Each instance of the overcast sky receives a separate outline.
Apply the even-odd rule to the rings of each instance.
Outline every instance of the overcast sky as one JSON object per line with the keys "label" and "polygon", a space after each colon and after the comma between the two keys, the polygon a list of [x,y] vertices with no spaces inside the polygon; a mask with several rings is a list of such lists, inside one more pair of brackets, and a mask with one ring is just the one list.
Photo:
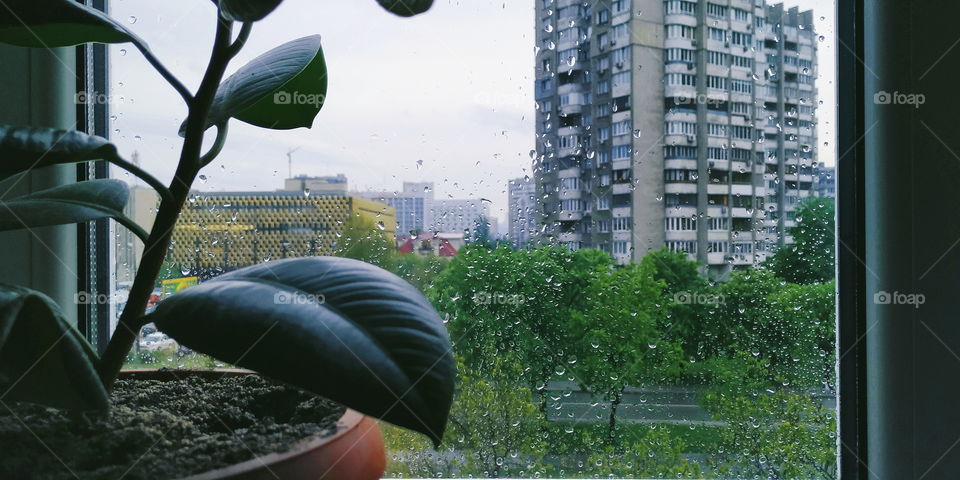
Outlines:
{"label": "overcast sky", "polygon": [[[506,180],[530,174],[530,152],[534,145],[533,96],[534,0],[437,0],[429,13],[406,20],[383,11],[374,0],[286,0],[271,16],[256,24],[246,48],[234,61],[229,72],[276,45],[310,34],[321,34],[329,73],[328,98],[312,129],[284,131],[263,130],[232,120],[228,145],[218,159],[201,173],[208,179],[196,187],[205,190],[273,190],[281,187],[288,170],[286,153],[293,148],[293,173],[310,175],[347,174],[351,189],[400,190],[402,181],[434,181],[438,198],[482,197],[492,200],[492,213],[505,225]],[[176,131],[186,112],[179,97],[131,47],[111,46],[113,139],[126,157],[138,150],[142,166],[166,181],[172,176],[181,143]],[[165,64],[193,90],[198,83],[209,56],[215,12],[212,2],[199,0],[166,0],[162,2],[112,0],[111,13],[143,37]],[[833,164],[834,87],[833,0],[787,0],[786,4],[814,9],[818,18],[820,79],[820,160]]]}

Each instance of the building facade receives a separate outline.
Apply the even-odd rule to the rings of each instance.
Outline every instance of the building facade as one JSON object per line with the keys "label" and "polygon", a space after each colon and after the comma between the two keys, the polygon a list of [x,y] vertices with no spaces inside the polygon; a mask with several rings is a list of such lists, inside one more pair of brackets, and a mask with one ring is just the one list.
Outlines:
{"label": "building facade", "polygon": [[379,227],[390,240],[394,238],[396,221],[394,208],[358,197],[339,195],[305,195],[301,192],[282,192],[195,192],[184,208],[173,232],[173,245],[170,260],[182,268],[196,269],[219,268],[230,270],[274,259],[333,254],[347,219],[357,216],[368,220]]}
{"label": "building facade", "polygon": [[836,190],[835,167],[828,167],[822,162],[817,164],[814,177],[816,196],[823,198],[836,198]]}
{"label": "building facade", "polygon": [[454,233],[464,234],[469,239],[476,230],[480,222],[486,222],[489,236],[495,239],[496,235],[496,219],[490,218],[489,202],[476,199],[444,199],[431,201],[430,214],[431,221],[429,231],[433,232]]}
{"label": "building facade", "polygon": [[306,195],[347,195],[348,187],[348,182],[346,176],[342,174],[338,174],[335,176],[313,176],[301,175],[291,178],[285,179],[283,191],[296,192],[301,192]]}
{"label": "building facade", "polygon": [[534,166],[540,218],[545,227],[545,240],[575,248],[597,248],[610,252],[619,263],[640,260],[648,251],[666,246],[710,266],[711,274],[722,275],[734,267],[754,265],[787,241],[796,203],[813,192],[813,169],[816,159],[815,116],[816,36],[813,30],[813,12],[767,4],[762,0],[621,0],[605,1],[537,0],[536,23],[538,52],[536,65],[537,151]]}
{"label": "building facade", "polygon": [[537,211],[535,183],[528,177],[522,177],[508,181],[508,239],[515,248],[525,248],[530,244],[532,235],[537,231]]}
{"label": "building facade", "polygon": [[478,199],[435,199],[434,182],[403,182],[402,191],[389,191],[381,192],[373,191],[356,193],[356,195],[393,207],[396,211],[397,225],[396,232],[402,236],[417,235],[421,233],[455,233],[462,234],[475,231],[479,218],[486,218],[490,224],[490,235],[496,237],[496,220],[490,218],[488,202]]}

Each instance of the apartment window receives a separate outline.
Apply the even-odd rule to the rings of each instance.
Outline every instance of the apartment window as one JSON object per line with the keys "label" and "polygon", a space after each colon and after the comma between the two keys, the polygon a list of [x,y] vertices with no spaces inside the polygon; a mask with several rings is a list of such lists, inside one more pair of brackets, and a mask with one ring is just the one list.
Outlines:
{"label": "apartment window", "polygon": [[672,73],[668,73],[666,76],[666,81],[667,85],[678,86],[696,86],[696,76],[691,74]]}
{"label": "apartment window", "polygon": [[564,200],[561,200],[561,211],[566,211],[577,212],[582,210],[582,201],[579,199],[568,199]]}
{"label": "apartment window", "polygon": [[732,59],[732,65],[734,66],[748,68],[752,69],[754,64],[753,58],[745,56],[731,55]]}
{"label": "apartment window", "polygon": [[611,136],[609,127],[598,127],[597,131],[598,133],[598,139],[601,143],[609,140]]}
{"label": "apartment window", "polygon": [[614,136],[625,135],[631,134],[632,126],[631,122],[628,118],[627,120],[620,121],[612,124],[612,130]]}
{"label": "apartment window", "polygon": [[679,0],[667,0],[665,3],[665,10],[667,14],[676,14],[695,15],[697,10],[697,6],[696,2]]}
{"label": "apartment window", "polygon": [[730,80],[730,87],[731,91],[738,93],[750,94],[753,90],[753,86],[752,82],[748,81],[738,80]]}
{"label": "apartment window", "polygon": [[664,147],[664,154],[666,159],[697,159],[697,147],[668,145]]}
{"label": "apartment window", "polygon": [[729,217],[713,217],[709,219],[709,230],[714,231],[725,231],[729,229]]}
{"label": "apartment window", "polygon": [[608,103],[602,103],[600,104],[596,104],[596,116],[600,117],[604,117],[609,115],[612,113],[611,109],[611,105]]}
{"label": "apartment window", "polygon": [[667,121],[665,131],[669,135],[696,135],[696,122],[672,121]]}
{"label": "apartment window", "polygon": [[621,41],[625,42],[629,40],[629,31],[628,24],[624,23],[625,24],[620,24],[613,27],[612,33],[615,41]]}
{"label": "apartment window", "polygon": [[610,57],[605,55],[597,58],[597,71],[604,72],[610,68]]}
{"label": "apartment window", "polygon": [[749,117],[752,115],[752,104],[744,102],[730,102],[730,113],[735,114],[745,115]]}
{"label": "apartment window", "polygon": [[753,128],[746,126],[732,126],[732,133],[733,137],[739,139],[748,140],[752,139]]}
{"label": "apartment window", "polygon": [[581,182],[580,178],[576,177],[570,178],[564,178],[560,180],[560,186],[561,190],[579,190],[580,188]]}
{"label": "apartment window", "polygon": [[[680,62],[687,63],[691,63],[695,61],[695,51],[690,49],[676,48],[666,49],[666,62],[669,63]],[[714,51],[709,53],[715,53]]]}
{"label": "apartment window", "polygon": [[603,195],[596,198],[597,210],[610,210],[610,195]]}
{"label": "apartment window", "polygon": [[612,253],[618,255],[624,255],[629,253],[630,249],[629,242],[625,241],[613,241],[612,244]]}
{"label": "apartment window", "polygon": [[749,22],[750,15],[748,11],[738,8],[732,8],[733,12],[734,19],[738,21],[745,22]]}
{"label": "apartment window", "polygon": [[728,246],[728,242],[724,241],[713,241],[709,243],[709,252],[714,253],[726,253]]}
{"label": "apartment window", "polygon": [[728,63],[728,54],[720,52],[714,51],[708,51],[708,63],[717,65],[726,66]]}
{"label": "apartment window", "polygon": [[707,15],[715,17],[726,17],[727,13],[727,9],[728,7],[708,2],[707,5]]}
{"label": "apartment window", "polygon": [[610,11],[607,9],[602,9],[597,12],[597,24],[604,24],[609,23],[610,19]]}
{"label": "apartment window", "polygon": [[629,64],[631,58],[630,47],[624,47],[613,50],[612,54],[614,63],[617,68],[622,68]]}
{"label": "apartment window", "polygon": [[[708,147],[707,152],[707,156],[708,160],[726,160],[728,157],[728,149],[724,148],[716,147]],[[722,134],[718,136],[723,136]]]}
{"label": "apartment window", "polygon": [[611,184],[611,178],[610,174],[601,174],[599,177],[599,186],[603,187],[610,186]]}
{"label": "apartment window", "polygon": [[697,253],[696,242],[692,241],[669,241],[665,243],[669,250],[676,253],[677,252],[688,253],[693,254]]}
{"label": "apartment window", "polygon": [[632,177],[632,169],[629,168],[625,169],[619,169],[613,171],[613,183],[629,183]]}
{"label": "apartment window", "polygon": [[631,79],[631,73],[628,69],[628,71],[619,72],[611,76],[612,87],[616,87],[629,86]]}
{"label": "apartment window", "polygon": [[691,39],[691,40],[695,38],[695,28],[690,26],[674,24],[669,24],[665,26],[667,39],[675,39],[680,38]]}
{"label": "apartment window", "polygon": [[598,233],[609,233],[611,226],[611,222],[608,218],[607,220],[596,220],[595,223]]}
{"label": "apartment window", "polygon": [[707,87],[709,88],[726,90],[727,77],[708,75],[707,78]]}
{"label": "apartment window", "polygon": [[560,137],[560,147],[565,149],[574,148],[578,146],[579,142],[579,136],[575,135],[564,135]]}
{"label": "apartment window", "polygon": [[727,134],[726,125],[710,123],[708,125],[708,135],[715,137],[725,137]]}
{"label": "apartment window", "polygon": [[617,15],[629,11],[629,0],[613,0],[610,5],[612,14]]}
{"label": "apartment window", "polygon": [[608,164],[610,161],[610,152],[608,151],[601,151],[597,153],[598,159],[598,164],[601,165]]}
{"label": "apartment window", "polygon": [[610,93],[610,80],[602,80],[597,82],[596,87],[596,93],[601,95]]}
{"label": "apartment window", "polygon": [[696,219],[689,217],[665,217],[665,230],[670,231],[696,231]]}
{"label": "apartment window", "polygon": [[726,40],[726,33],[724,30],[712,27],[708,27],[708,40],[722,41],[721,42]]}
{"label": "apartment window", "polygon": [[612,219],[613,231],[627,231],[631,230],[632,223],[630,217],[620,217]]}
{"label": "apartment window", "polygon": [[626,159],[630,158],[631,152],[631,147],[628,145],[617,145],[612,148],[612,154],[613,160],[617,160]]}
{"label": "apartment window", "polygon": [[735,45],[744,46],[750,46],[752,42],[752,35],[734,31],[731,34],[731,43]]}

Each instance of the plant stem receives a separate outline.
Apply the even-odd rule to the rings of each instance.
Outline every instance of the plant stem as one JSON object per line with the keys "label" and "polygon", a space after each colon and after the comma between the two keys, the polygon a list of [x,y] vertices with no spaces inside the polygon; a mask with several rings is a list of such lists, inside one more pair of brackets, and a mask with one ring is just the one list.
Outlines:
{"label": "plant stem", "polygon": [[107,158],[106,160],[136,176],[143,180],[149,185],[156,190],[162,200],[167,201],[172,200],[171,193],[167,187],[154,177],[136,165],[125,160],[118,155],[113,155],[111,158]]}
{"label": "plant stem", "polygon": [[141,53],[145,58],[157,71],[181,96],[189,105],[193,100],[193,97],[187,87],[168,70],[152,52],[143,40],[135,35],[130,34],[133,44]]}
{"label": "plant stem", "polygon": [[173,230],[182,208],[190,192],[191,186],[201,167],[200,161],[204,134],[211,105],[228,64],[236,52],[231,51],[232,23],[218,16],[216,35],[212,52],[206,71],[197,93],[188,102],[188,113],[185,135],[177,170],[169,188],[170,198],[161,202],[127,301],[116,328],[101,358],[98,370],[101,380],[107,389],[111,388],[144,322],[143,315],[166,256]]}

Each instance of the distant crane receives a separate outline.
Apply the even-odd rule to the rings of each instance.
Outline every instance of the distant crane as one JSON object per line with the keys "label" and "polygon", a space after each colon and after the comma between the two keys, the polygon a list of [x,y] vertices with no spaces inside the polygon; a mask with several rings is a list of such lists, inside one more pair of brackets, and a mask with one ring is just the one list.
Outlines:
{"label": "distant crane", "polygon": [[290,149],[286,154],[286,155],[288,159],[288,178],[293,178],[292,171],[292,155],[302,147],[295,147],[297,148]]}

